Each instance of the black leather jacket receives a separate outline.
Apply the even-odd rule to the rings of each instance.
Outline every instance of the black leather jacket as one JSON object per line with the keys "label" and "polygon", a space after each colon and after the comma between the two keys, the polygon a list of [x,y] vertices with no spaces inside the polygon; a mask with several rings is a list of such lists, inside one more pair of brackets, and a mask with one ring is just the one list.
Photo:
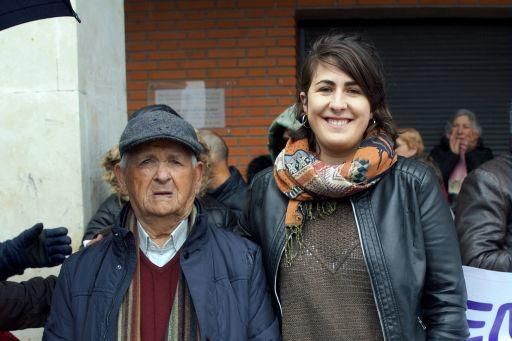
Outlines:
{"label": "black leather jacket", "polygon": [[460,242],[461,253],[463,262],[466,265],[498,271],[512,272],[512,153],[510,152],[485,163],[468,175],[463,184],[457,202],[455,219]]}
{"label": "black leather jacket", "polygon": [[[399,158],[398,162],[370,189],[351,198],[364,256],[368,269],[382,329],[385,340],[465,340],[469,333],[465,314],[466,302],[466,293],[455,229],[449,208],[441,193],[438,182],[428,166],[415,160]],[[277,187],[271,171],[263,171],[255,177],[249,189],[247,208],[240,221],[240,228],[254,239],[262,248],[267,277],[274,292],[275,304],[279,306],[277,284],[277,273],[285,242],[284,222],[287,200]]]}

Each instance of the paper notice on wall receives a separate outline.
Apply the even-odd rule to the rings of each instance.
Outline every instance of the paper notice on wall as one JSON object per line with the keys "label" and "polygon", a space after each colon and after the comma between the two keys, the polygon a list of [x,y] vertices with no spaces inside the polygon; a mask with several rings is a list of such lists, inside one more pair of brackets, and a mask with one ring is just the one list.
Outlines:
{"label": "paper notice on wall", "polygon": [[180,89],[159,89],[155,90],[155,104],[167,104],[179,113],[183,118],[189,122],[196,128],[225,127],[225,95],[224,88],[204,88],[204,82],[188,82],[186,88]]}

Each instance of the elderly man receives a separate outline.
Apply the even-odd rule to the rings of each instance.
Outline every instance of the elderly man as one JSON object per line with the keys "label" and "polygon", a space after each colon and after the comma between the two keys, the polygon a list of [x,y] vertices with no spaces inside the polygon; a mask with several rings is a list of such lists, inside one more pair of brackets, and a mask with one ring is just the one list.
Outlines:
{"label": "elderly man", "polygon": [[151,106],[142,109],[132,115],[120,139],[121,162],[115,169],[121,188],[129,195],[129,202],[124,206],[110,235],[72,256],[64,263],[56,285],[51,312],[43,335],[46,340],[275,340],[280,338],[277,318],[273,311],[262,265],[260,249],[253,243],[228,231],[211,226],[208,214],[195,204],[195,198],[200,189],[205,165],[197,159],[203,150],[192,126],[169,107]]}

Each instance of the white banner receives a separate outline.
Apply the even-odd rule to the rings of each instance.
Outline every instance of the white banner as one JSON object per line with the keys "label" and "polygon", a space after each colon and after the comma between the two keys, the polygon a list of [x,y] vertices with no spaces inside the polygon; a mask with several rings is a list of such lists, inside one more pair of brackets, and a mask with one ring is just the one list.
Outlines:
{"label": "white banner", "polygon": [[512,340],[512,273],[499,272],[463,266],[468,296],[468,302],[467,317],[470,330],[470,337],[467,341],[483,341]]}

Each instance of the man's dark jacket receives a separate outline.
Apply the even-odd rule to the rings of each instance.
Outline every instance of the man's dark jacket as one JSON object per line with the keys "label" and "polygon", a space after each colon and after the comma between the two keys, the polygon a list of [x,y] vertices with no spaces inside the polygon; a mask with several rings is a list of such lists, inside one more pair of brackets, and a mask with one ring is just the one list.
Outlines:
{"label": "man's dark jacket", "polygon": [[509,152],[485,163],[468,175],[464,181],[457,202],[455,220],[459,237],[462,260],[465,265],[498,271],[512,272],[512,153]]}
{"label": "man's dark jacket", "polygon": [[[466,292],[455,229],[449,208],[441,193],[438,182],[428,166],[416,160],[399,157],[397,163],[385,173],[376,185],[350,199],[354,213],[365,260],[369,273],[383,334],[386,340],[465,340],[469,334],[465,315],[466,301]],[[249,188],[247,208],[240,221],[242,231],[248,233],[261,247],[269,284],[274,290],[274,303],[279,306],[277,282],[277,273],[285,244],[285,228],[284,224],[287,200],[277,187],[272,171],[268,170],[257,174]]]}
{"label": "man's dark jacket", "polygon": [[229,168],[230,172],[230,176],[224,183],[214,190],[208,191],[207,194],[211,196],[220,202],[228,207],[238,216],[242,213],[246,199],[247,191],[247,185],[243,179],[239,171],[235,167],[231,166]]}
{"label": "man's dark jacket", "polygon": [[[455,154],[451,151],[448,138],[443,136],[441,139],[440,144],[434,147],[429,155],[438,166],[442,174],[444,184],[447,191],[448,187],[448,181],[450,176],[460,159],[460,155]],[[466,165],[468,173],[475,169],[485,162],[493,158],[492,150],[484,146],[482,139],[479,139],[475,148],[466,152],[465,157]]]}
{"label": "man's dark jacket", "polygon": [[[194,304],[203,340],[280,340],[278,320],[272,309],[270,297],[261,260],[261,250],[253,243],[233,233],[210,225],[206,214],[198,214],[194,222],[194,226],[180,252],[180,267],[186,279]],[[55,289],[51,312],[46,325],[44,336],[44,340],[115,340],[118,314],[123,298],[127,292],[135,271],[136,261],[136,244],[133,233],[125,228],[126,216],[131,208],[128,203],[119,216],[119,220],[109,236],[69,257],[63,265]]]}

